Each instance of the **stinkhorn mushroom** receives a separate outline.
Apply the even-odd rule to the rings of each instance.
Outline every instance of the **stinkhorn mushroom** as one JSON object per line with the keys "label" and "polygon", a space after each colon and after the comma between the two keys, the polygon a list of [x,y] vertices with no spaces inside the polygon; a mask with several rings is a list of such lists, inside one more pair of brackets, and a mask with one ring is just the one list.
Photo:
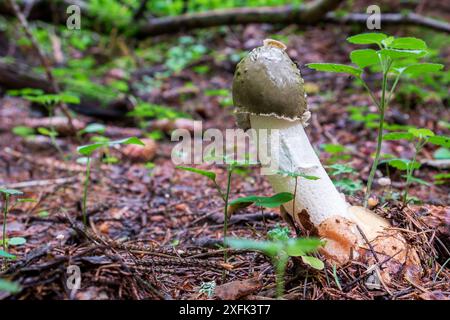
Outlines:
{"label": "stinkhorn mushroom", "polygon": [[[285,52],[285,45],[278,41],[266,39],[263,46],[254,49],[237,65],[232,88],[236,119],[239,127],[246,130],[251,128],[256,135],[259,158],[270,156],[270,168],[278,168],[268,174],[267,178],[275,191],[295,193],[294,200],[283,205],[283,211],[287,211],[295,224],[325,239],[326,243],[322,251],[326,258],[337,264],[342,264],[350,260],[367,255],[368,250],[372,252],[372,258],[379,262],[378,256],[394,255],[392,260],[401,265],[408,264],[417,265],[417,256],[413,251],[408,249],[406,242],[399,232],[390,230],[388,222],[367,209],[349,205],[333,184],[310,143],[304,128],[310,116],[307,105],[303,79],[298,68]],[[315,180],[296,178],[282,173],[293,171],[320,178]],[[273,143],[271,136],[277,133],[278,143]]]}

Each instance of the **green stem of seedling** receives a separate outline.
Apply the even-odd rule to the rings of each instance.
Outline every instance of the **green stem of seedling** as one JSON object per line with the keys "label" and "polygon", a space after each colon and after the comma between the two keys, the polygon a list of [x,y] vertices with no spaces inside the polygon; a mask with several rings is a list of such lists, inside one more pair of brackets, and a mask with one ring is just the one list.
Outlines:
{"label": "green stem of seedling", "polygon": [[294,194],[293,201],[293,211],[292,213],[295,217],[296,211],[295,213],[296,205],[296,197],[298,182],[298,178],[296,175],[295,180]]}
{"label": "green stem of seedling", "polygon": [[226,199],[226,198],[221,189],[221,188],[215,180],[214,179],[214,183],[215,187],[217,190],[220,196],[225,203]]}
{"label": "green stem of seedling", "polygon": [[400,74],[398,74],[392,86],[387,99],[387,103],[390,103],[393,93],[394,92],[399,81],[401,76],[401,72]]}
{"label": "green stem of seedling", "polygon": [[407,178],[405,188],[403,195],[403,205],[407,205],[407,200],[412,178],[414,173],[415,168],[414,167],[418,153],[420,152],[424,144],[420,139],[417,144],[415,146],[415,152],[412,160],[407,167]]}
{"label": "green stem of seedling", "polygon": [[340,283],[339,278],[337,274],[337,269],[335,264],[333,264],[333,276],[336,284],[340,291],[342,291],[342,288]]}
{"label": "green stem of seedling", "polygon": [[5,194],[5,201],[3,213],[3,233],[2,237],[3,249],[6,253],[7,250],[7,240],[6,233],[7,217],[9,202],[9,195]]}
{"label": "green stem of seedling", "polygon": [[360,77],[359,78],[363,86],[369,94],[372,100],[376,106],[380,109],[380,104],[376,99],[373,93],[370,89],[365,81]]}
{"label": "green stem of seedling", "polygon": [[83,220],[84,226],[87,227],[87,195],[90,177],[90,169],[91,161],[90,157],[87,157],[86,169],[86,173],[85,177],[83,195],[82,208]]}
{"label": "green stem of seedling", "polygon": [[287,264],[288,260],[288,256],[283,254],[281,255],[276,257],[274,262],[276,270],[276,294],[277,298],[281,298],[283,296],[285,283],[284,282],[284,277]]}
{"label": "green stem of seedling", "polygon": [[403,205],[406,205],[409,191],[409,189],[411,182],[411,177],[413,176],[414,170],[414,164],[416,159],[417,153],[417,149],[410,164],[407,166],[407,175],[405,189],[403,195]]}
{"label": "green stem of seedling", "polygon": [[[224,243],[226,243],[227,232],[228,226],[228,205],[231,182],[231,178],[233,169],[232,165],[228,170],[227,181],[227,187],[225,197],[224,219],[223,232]],[[227,258],[228,254],[226,249],[224,252],[224,261],[226,264],[227,260]]]}
{"label": "green stem of seedling", "polygon": [[64,161],[65,160],[66,160],[64,153],[57,143],[55,136],[56,131],[52,121],[54,112],[53,113],[53,108],[52,106],[48,106],[48,110],[50,121],[50,126],[51,134],[50,136],[51,142],[58,152]]}
{"label": "green stem of seedling", "polygon": [[368,200],[370,196],[372,185],[378,165],[380,156],[381,149],[383,138],[384,120],[386,105],[386,97],[387,77],[391,62],[388,62],[387,67],[383,71],[382,94],[380,105],[380,115],[378,132],[376,153],[374,159],[370,173],[368,179],[366,192],[364,200],[364,207],[367,207]]}

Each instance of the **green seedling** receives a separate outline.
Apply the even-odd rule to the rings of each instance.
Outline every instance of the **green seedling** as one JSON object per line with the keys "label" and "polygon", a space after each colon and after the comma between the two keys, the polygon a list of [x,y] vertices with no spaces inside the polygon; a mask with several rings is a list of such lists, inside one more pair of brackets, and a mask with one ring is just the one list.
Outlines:
{"label": "green seedling", "polygon": [[105,130],[106,132],[106,127],[102,124],[94,123],[90,123],[92,124],[89,124],[83,129],[77,132],[77,136],[81,136],[85,134],[104,134]]}
{"label": "green seedling", "polygon": [[11,254],[6,251],[2,250],[0,250],[0,257],[3,258],[13,260],[17,259],[16,258],[16,256]]}
{"label": "green seedling", "polygon": [[293,197],[292,206],[293,213],[297,212],[296,211],[296,206],[295,208],[296,202],[297,191],[298,185],[298,177],[303,178],[307,180],[319,180],[320,178],[316,176],[304,174],[305,173],[301,173],[290,171],[284,171],[282,170],[277,172],[282,175],[286,175],[295,179],[295,183]]}
{"label": "green seedling", "polygon": [[166,106],[154,104],[138,101],[136,105],[133,110],[127,113],[127,116],[134,117],[138,122],[139,120],[140,127],[145,128],[147,124],[146,120],[151,118],[164,119],[191,118],[188,114],[174,110],[174,109]]}
{"label": "green seedling", "polygon": [[[248,166],[252,164],[247,160],[241,162],[230,159],[226,156],[221,158],[211,155],[207,157],[208,161],[221,160],[226,164],[227,180],[225,193],[222,189],[216,180],[216,173],[214,172],[190,167],[178,166],[176,168],[198,174],[208,178],[214,185],[221,198],[224,202],[224,218],[223,231],[224,243],[227,236],[228,229],[229,209],[229,200],[232,174],[236,168]],[[224,256],[224,261],[227,262],[227,252],[225,249]]]}
{"label": "green seedling", "polygon": [[330,154],[331,156],[326,162],[332,164],[325,167],[332,170],[329,173],[332,178],[333,184],[343,193],[353,195],[357,191],[362,190],[362,185],[361,181],[354,178],[351,176],[356,175],[356,171],[348,165],[337,163],[339,161],[345,161],[349,160],[352,156],[348,153],[348,149],[344,146],[340,144],[322,144],[321,146],[325,152]]}
{"label": "green seedling", "polygon": [[[328,169],[331,169],[330,176],[332,176],[332,180],[334,184],[338,189],[346,194],[352,195],[357,191],[362,190],[362,182],[352,177],[358,174],[355,169],[348,165],[342,164],[336,164],[338,163],[327,166]],[[341,177],[338,180],[337,177]]]}
{"label": "green seedling", "polygon": [[450,137],[435,135],[431,130],[423,128],[411,128],[406,132],[392,132],[383,136],[383,140],[404,140],[412,142],[414,146],[414,154],[412,160],[404,159],[394,159],[388,160],[388,164],[393,167],[400,170],[406,171],[406,182],[405,189],[403,193],[403,202],[406,206],[408,199],[408,194],[411,183],[417,183],[425,185],[430,185],[429,183],[414,176],[414,171],[420,168],[420,163],[416,161],[418,155],[426,144],[429,143],[447,148],[450,148]]}
{"label": "green seedling", "polygon": [[40,127],[37,129],[38,133],[42,135],[47,136],[50,138],[51,142],[54,147],[58,152],[63,159],[65,158],[64,152],[63,152],[58,143],[56,139],[57,135],[58,137],[58,132],[56,131],[52,125],[51,124],[50,129],[48,129],[44,127]]}
{"label": "green seedling", "polygon": [[[228,224],[228,206],[232,174],[236,165],[230,164],[226,166],[227,176],[227,185],[226,190],[224,193],[216,180],[216,174],[213,172],[189,167],[177,166],[176,168],[183,170],[192,172],[206,177],[213,182],[214,186],[218,192],[220,196],[224,202],[224,215],[223,232],[224,242],[227,236]],[[227,262],[227,250],[224,253],[224,261]]]}
{"label": "green seedling", "polygon": [[207,298],[211,298],[214,296],[216,287],[216,283],[215,281],[212,281],[208,282],[202,282],[202,283],[199,289],[199,293],[204,294],[205,294],[209,297]]}
{"label": "green seedling", "polygon": [[20,292],[21,288],[17,283],[2,279],[0,279],[0,292],[15,293],[16,293]]}
{"label": "green seedling", "polygon": [[233,101],[232,101],[230,92],[226,89],[209,89],[205,91],[205,95],[208,96],[217,97],[219,104],[223,107],[228,107],[233,105]]}
{"label": "green seedling", "polygon": [[433,153],[433,157],[438,160],[445,160],[450,159],[450,150],[449,148],[445,148],[441,147],[443,148],[439,148]]}
{"label": "green seedling", "polygon": [[143,146],[145,145],[142,141],[135,137],[134,137],[124,139],[112,141],[106,140],[92,144],[81,146],[77,148],[77,152],[85,157],[78,159],[78,162],[84,163],[86,166],[86,171],[84,184],[83,191],[82,206],[83,222],[86,228],[87,226],[87,197],[90,177],[91,167],[91,158],[93,153],[97,150],[101,148],[109,147],[117,145],[127,145],[131,144]]}
{"label": "green seedling", "polygon": [[2,194],[4,199],[3,212],[3,227],[2,242],[3,250],[0,254],[1,257],[6,258],[10,258],[14,257],[8,254],[7,253],[8,245],[20,245],[26,243],[26,239],[19,237],[15,237],[8,240],[7,233],[7,216],[9,212],[10,198],[12,196],[18,196],[23,194],[23,192],[14,189],[10,189],[0,188],[0,194]]}
{"label": "green seedling", "polygon": [[165,66],[173,73],[177,73],[186,68],[190,64],[200,59],[209,50],[203,44],[195,43],[195,39],[189,36],[184,36],[179,38],[179,44],[171,47],[167,53],[167,58],[165,62]]}
{"label": "green seedling", "polygon": [[440,174],[437,174],[433,176],[435,185],[439,185],[443,184],[450,183],[450,173],[444,173]]}
{"label": "green seedling", "polygon": [[253,204],[260,207],[273,208],[279,207],[279,206],[292,200],[295,197],[290,193],[286,192],[282,192],[270,197],[258,196],[253,195],[239,198],[232,200],[229,204],[230,207],[240,207],[238,208],[246,207]]}
{"label": "green seedling", "polygon": [[269,240],[265,241],[260,241],[235,238],[227,239],[226,244],[235,249],[252,250],[261,252],[271,258],[276,274],[276,289],[277,297],[282,297],[284,290],[284,276],[286,267],[290,257],[301,257],[304,262],[316,269],[322,270],[324,266],[323,262],[316,258],[306,254],[314,252],[322,245],[321,240],[313,238],[302,238],[290,239],[286,233],[282,232],[273,232],[269,232]]}
{"label": "green seedling", "polygon": [[[230,216],[239,209],[247,207],[253,204],[256,206],[261,208],[261,212],[263,213],[263,208],[274,208],[279,207],[284,204],[294,199],[293,194],[286,192],[282,192],[270,197],[258,196],[253,195],[244,197],[238,198],[230,202],[228,210],[228,215]],[[266,226],[266,223],[263,216],[264,225]],[[294,203],[294,209],[295,207],[295,201]]]}
{"label": "green seedling", "polygon": [[[34,103],[40,104],[46,108],[50,119],[54,117],[55,106],[62,103],[73,104],[79,104],[81,100],[77,97],[69,93],[63,92],[59,94],[45,94],[42,90],[34,89],[23,89],[21,90],[12,90],[8,91],[8,94],[14,96],[19,96],[24,99]],[[47,136],[50,138],[52,144],[64,160],[65,157],[63,152],[58,144],[56,140],[58,133],[52,123],[50,121],[50,128],[45,128],[41,127],[36,130],[42,135]],[[22,127],[18,133],[24,133],[24,129]]]}
{"label": "green seedling", "polygon": [[[365,207],[370,195],[375,174],[379,161],[383,136],[385,112],[388,107],[401,77],[417,78],[426,73],[438,73],[444,65],[431,63],[418,63],[419,59],[426,55],[428,51],[427,45],[423,40],[411,37],[398,37],[388,36],[382,33],[365,33],[352,36],[347,39],[350,43],[360,45],[376,45],[378,50],[370,49],[360,49],[352,51],[350,55],[350,60],[357,66],[329,63],[316,63],[308,64],[308,67],[319,71],[349,74],[360,81],[379,111],[378,129],[377,146],[372,166],[369,174],[364,202]],[[381,90],[381,96],[379,100],[363,78],[364,73],[369,67],[373,70],[379,70],[382,75]],[[390,86],[389,83],[391,77],[393,80]]]}
{"label": "green seedling", "polygon": [[96,135],[91,138],[91,141],[95,143],[100,143],[105,145],[101,148],[103,152],[102,161],[103,163],[110,164],[116,164],[119,160],[119,159],[111,155],[109,142],[111,141],[110,139],[104,136],[100,135]]}
{"label": "green seedling", "polygon": [[12,129],[12,132],[16,135],[21,137],[26,138],[34,137],[35,133],[35,129],[24,126],[17,126]]}
{"label": "green seedling", "polygon": [[328,153],[332,156],[328,159],[327,163],[336,163],[337,161],[344,160],[349,160],[351,156],[347,152],[348,150],[343,145],[339,144],[322,144],[321,147],[323,148],[324,152]]}

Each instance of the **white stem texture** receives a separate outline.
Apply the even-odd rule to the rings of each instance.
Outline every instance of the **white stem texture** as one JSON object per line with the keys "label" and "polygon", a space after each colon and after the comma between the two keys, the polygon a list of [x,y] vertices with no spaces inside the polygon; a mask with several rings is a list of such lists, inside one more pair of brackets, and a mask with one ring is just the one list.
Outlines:
{"label": "white stem texture", "polygon": [[[312,223],[316,226],[331,217],[344,217],[354,222],[354,215],[348,210],[349,206],[342,195],[336,189],[311,145],[300,120],[292,121],[281,119],[270,116],[250,115],[251,127],[256,130],[258,137],[258,154],[259,158],[270,156],[271,160],[271,168],[276,168],[281,171],[296,172],[318,177],[320,180],[309,180],[302,177],[298,177],[297,191],[295,197],[295,208],[297,212],[293,213],[292,201],[283,206],[294,218],[296,213],[306,210]],[[275,172],[267,177],[276,193],[287,192],[294,193],[295,185],[295,178]],[[261,146],[268,145],[267,155],[263,154]],[[273,134],[279,134],[278,143],[274,143]],[[270,129],[269,134],[265,134],[258,129]]]}

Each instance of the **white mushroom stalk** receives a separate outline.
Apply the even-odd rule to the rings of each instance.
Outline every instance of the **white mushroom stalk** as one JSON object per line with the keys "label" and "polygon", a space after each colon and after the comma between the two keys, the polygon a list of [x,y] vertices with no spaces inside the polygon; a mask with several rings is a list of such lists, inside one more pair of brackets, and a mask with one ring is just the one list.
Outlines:
{"label": "white mushroom stalk", "polygon": [[[315,226],[319,225],[328,218],[338,215],[350,219],[352,215],[347,210],[349,207],[344,198],[336,189],[322,165],[319,159],[310,143],[301,120],[292,121],[274,118],[272,116],[250,115],[250,120],[251,126],[257,133],[262,132],[258,129],[276,129],[278,136],[278,143],[270,145],[267,141],[268,135],[264,134],[258,135],[258,144],[268,144],[271,148],[268,152],[271,157],[271,167],[279,168],[276,173],[268,175],[267,178],[276,192],[290,192],[294,194],[296,179],[281,173],[286,172],[294,172],[317,177],[319,180],[311,180],[300,177],[297,178],[297,188],[295,196],[295,209],[299,211],[306,210],[308,213],[310,222]],[[290,215],[295,216],[293,204],[288,203],[284,208]]]}
{"label": "white mushroom stalk", "polygon": [[[270,168],[277,168],[266,177],[276,192],[293,192],[295,204],[291,202],[283,205],[283,209],[290,215],[295,224],[312,234],[316,234],[327,240],[323,252],[328,259],[335,263],[341,264],[353,259],[366,255],[368,250],[378,250],[381,255],[393,254],[400,249],[402,258],[398,262],[403,263],[412,256],[405,255],[406,243],[400,234],[387,231],[388,222],[366,209],[349,205],[333,184],[310,143],[304,128],[310,114],[307,108],[306,97],[303,87],[303,80],[298,69],[285,52],[285,45],[275,40],[264,40],[264,46],[256,48],[238,64],[233,83],[233,98],[238,126],[244,129],[254,129],[258,138],[258,155],[259,159],[269,156],[271,161]],[[320,178],[315,180],[286,175],[285,172],[292,172]],[[278,134],[277,139],[272,139],[272,134]],[[376,254],[371,256],[378,260]]]}

